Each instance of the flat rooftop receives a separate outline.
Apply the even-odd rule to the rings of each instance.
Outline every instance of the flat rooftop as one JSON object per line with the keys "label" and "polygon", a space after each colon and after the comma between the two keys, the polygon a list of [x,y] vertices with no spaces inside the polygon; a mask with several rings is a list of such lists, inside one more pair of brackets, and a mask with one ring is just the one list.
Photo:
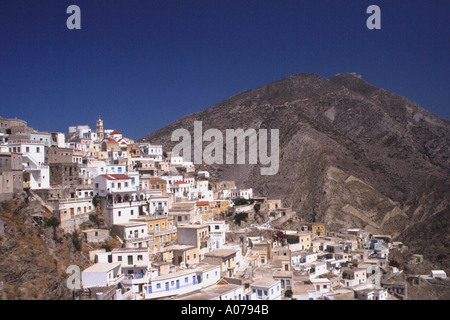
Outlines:
{"label": "flat rooftop", "polygon": [[108,272],[112,270],[121,265],[121,263],[97,263],[93,265],[82,271],[85,272]]}
{"label": "flat rooftop", "polygon": [[237,251],[232,249],[219,249],[206,253],[205,252],[205,257],[228,257],[237,253]]}

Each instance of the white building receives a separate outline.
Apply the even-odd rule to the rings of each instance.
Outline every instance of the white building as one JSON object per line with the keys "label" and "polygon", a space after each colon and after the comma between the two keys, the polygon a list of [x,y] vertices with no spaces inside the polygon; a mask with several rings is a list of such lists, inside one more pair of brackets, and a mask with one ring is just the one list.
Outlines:
{"label": "white building", "polygon": [[210,176],[209,172],[207,171],[198,171],[197,174],[200,178],[204,178],[208,179]]}
{"label": "white building", "polygon": [[327,264],[326,262],[325,262],[316,261],[311,264],[311,278],[314,278],[323,274],[324,274],[328,273]]}
{"label": "white building", "polygon": [[169,204],[169,197],[156,195],[155,193],[160,194],[160,191],[144,190],[139,190],[136,179],[139,177],[132,177],[122,174],[116,174],[114,175],[100,175],[94,179],[94,194],[102,197],[101,204],[102,211],[105,219],[105,223],[110,227],[115,224],[125,223],[144,215],[155,215],[164,216],[168,214]]}
{"label": "white building", "polygon": [[154,238],[149,236],[147,228],[147,223],[145,222],[130,221],[130,222],[123,223],[113,224],[112,229],[125,243],[126,248],[135,248],[148,247],[150,241]]}
{"label": "white building", "polygon": [[206,223],[209,225],[210,246],[210,251],[216,250],[222,248],[226,241],[226,234],[227,226],[225,222],[226,221],[211,221]]}
{"label": "white building", "polygon": [[24,187],[29,187],[32,189],[46,189],[50,187],[50,173],[49,166],[45,165],[45,147],[42,142],[27,140],[14,140],[16,141],[11,141],[7,144],[8,152],[14,152],[21,153],[23,158],[23,167],[24,175],[23,179],[24,183]]}
{"label": "white building", "polygon": [[186,182],[182,181],[176,181],[169,185],[168,184],[169,192],[167,192],[173,194],[176,200],[180,200],[184,198],[189,199],[190,193],[190,184]]}
{"label": "white building", "polygon": [[430,277],[434,279],[438,278],[445,279],[447,278],[446,274],[444,270],[432,270],[430,274]]}
{"label": "white building", "polygon": [[81,278],[82,286],[83,288],[100,287],[107,287],[115,285],[121,283],[124,277],[121,271],[121,263],[97,263],[93,265],[82,271]]}
{"label": "white building", "polygon": [[121,263],[122,272],[124,276],[122,283],[124,287],[128,287],[135,293],[141,292],[144,284],[148,283],[151,274],[149,271],[150,267],[149,256],[149,250],[146,248],[120,248],[118,249],[113,249],[111,253],[112,259],[112,263]]}
{"label": "white building", "polygon": [[91,134],[91,128],[87,125],[78,125],[76,126],[69,126],[68,129],[68,133],[72,135],[72,134],[76,137],[80,139],[83,138],[90,138]]}
{"label": "white building", "polygon": [[300,251],[295,251],[291,252],[291,262],[292,266],[294,266],[298,264],[310,264],[316,261],[317,259],[317,253],[304,251]]}
{"label": "white building", "polygon": [[146,158],[148,158],[152,159],[156,161],[162,161],[163,154],[163,150],[162,145],[154,145],[147,143],[145,144],[140,144],[139,146],[141,154],[142,155]]}
{"label": "white building", "polygon": [[281,284],[280,280],[268,279],[259,279],[254,282],[250,284],[251,293],[250,300],[281,300]]}
{"label": "white building", "polygon": [[210,286],[216,283],[220,280],[220,266],[206,265],[202,265],[191,269],[187,269],[178,271],[155,277],[152,277],[149,284],[143,286],[144,299],[152,299],[173,296],[184,294]]}
{"label": "white building", "polygon": [[329,279],[325,278],[313,278],[315,279],[310,279],[311,283],[313,284],[315,289],[317,293],[327,293],[331,291],[332,291],[331,285],[331,281]]}
{"label": "white building", "polygon": [[181,157],[171,157],[170,160],[170,165],[175,166],[182,166],[183,164],[183,158]]}
{"label": "white building", "polygon": [[351,287],[357,286],[363,284],[365,284],[367,279],[367,269],[365,268],[344,268],[342,274],[342,278],[341,282],[342,282],[344,286]]}
{"label": "white building", "polygon": [[127,172],[127,168],[125,164],[107,164],[106,167],[106,174],[126,174]]}
{"label": "white building", "polygon": [[88,159],[87,163],[85,164],[80,164],[79,167],[79,176],[84,182],[84,184],[93,184],[93,179],[99,175],[108,173],[107,172],[107,166],[105,161],[101,160],[96,160]]}
{"label": "white building", "polygon": [[372,289],[370,288],[366,289],[358,290],[355,291],[355,297],[359,300],[388,300],[389,295],[387,289],[375,288]]}
{"label": "white building", "polygon": [[243,198],[248,200],[253,198],[253,192],[252,188],[248,189],[226,189],[222,190],[222,197],[225,199],[234,199]]}
{"label": "white building", "polygon": [[30,140],[36,142],[40,142],[46,147],[51,147],[52,145],[52,134],[48,132],[39,132],[35,131],[35,132],[29,134]]}
{"label": "white building", "polygon": [[103,197],[108,196],[106,195],[110,193],[121,192],[133,192],[137,190],[137,186],[136,181],[132,181],[132,178],[127,175],[123,174],[104,174],[98,176],[94,178],[94,195],[98,195]]}
{"label": "white building", "polygon": [[152,215],[152,216],[157,215],[168,215],[170,205],[169,196],[161,195],[155,196],[157,195],[152,195],[148,200],[149,204],[148,208],[143,208],[145,214]]}
{"label": "white building", "polygon": [[166,192],[169,193],[170,193],[170,185],[177,181],[184,181],[183,176],[181,175],[177,175],[175,176],[162,176],[158,177],[166,181]]}

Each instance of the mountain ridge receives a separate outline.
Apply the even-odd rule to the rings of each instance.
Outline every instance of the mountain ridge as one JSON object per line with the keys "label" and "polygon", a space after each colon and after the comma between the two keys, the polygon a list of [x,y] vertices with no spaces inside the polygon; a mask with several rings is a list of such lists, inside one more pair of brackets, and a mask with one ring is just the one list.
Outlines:
{"label": "mountain ridge", "polygon": [[[184,128],[192,132],[194,121],[202,121],[204,131],[210,128],[217,128],[223,132],[227,129],[280,129],[280,170],[275,176],[260,176],[259,165],[216,165],[199,167],[209,170],[214,177],[224,180],[235,180],[238,186],[252,187],[259,195],[282,199],[285,205],[292,206],[299,216],[310,221],[324,221],[333,229],[350,226],[359,226],[378,233],[389,232],[399,239],[412,239],[408,232],[422,222],[449,210],[449,163],[450,121],[433,115],[406,98],[369,84],[356,74],[338,74],[327,79],[311,73],[300,73],[278,80],[257,88],[241,92],[204,110],[186,116],[140,139],[164,145],[165,150],[170,150],[177,142],[170,141],[171,134],[175,129]],[[442,254],[440,245],[436,245],[440,258],[448,266],[448,249]]]}

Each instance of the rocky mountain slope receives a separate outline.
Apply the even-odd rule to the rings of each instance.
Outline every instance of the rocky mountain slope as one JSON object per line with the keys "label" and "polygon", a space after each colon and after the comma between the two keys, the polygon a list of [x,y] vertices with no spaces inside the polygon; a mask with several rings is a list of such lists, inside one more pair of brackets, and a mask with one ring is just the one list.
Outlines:
{"label": "rocky mountain slope", "polygon": [[45,223],[42,219],[36,218],[35,213],[44,211],[38,204],[33,202],[25,195],[19,195],[17,198],[0,203],[0,218],[4,223],[4,233],[0,235],[0,300],[67,300],[72,298],[72,292],[66,287],[66,281],[69,276],[66,272],[67,266],[76,265],[82,270],[90,265],[88,258],[75,248],[72,239],[63,233],[61,229]]}
{"label": "rocky mountain slope", "polygon": [[276,175],[264,176],[260,174],[260,165],[220,165],[204,166],[214,177],[224,180],[235,180],[238,187],[252,187],[258,195],[281,199],[286,206],[292,206],[299,216],[307,220],[325,222],[333,229],[352,226],[361,227],[377,234],[389,233],[422,251],[425,244],[433,249],[423,252],[426,257],[446,268],[450,267],[448,229],[450,201],[449,163],[450,121],[433,115],[408,99],[371,85],[355,74],[340,74],[327,79],[314,74],[297,74],[255,89],[243,92],[204,110],[184,117],[163,128],[144,137],[140,140],[164,145],[165,150],[171,150],[176,143],[171,141],[172,132],[182,127],[190,131],[192,136],[194,121],[202,121],[203,132],[210,128],[216,128],[222,131],[225,138],[225,129],[279,129],[280,161],[279,171]]}

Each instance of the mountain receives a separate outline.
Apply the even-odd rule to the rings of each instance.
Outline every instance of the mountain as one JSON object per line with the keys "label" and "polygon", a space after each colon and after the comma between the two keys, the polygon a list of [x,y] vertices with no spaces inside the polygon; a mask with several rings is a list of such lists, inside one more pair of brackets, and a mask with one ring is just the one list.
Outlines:
{"label": "mountain", "polygon": [[450,121],[437,117],[405,98],[369,84],[356,74],[339,74],[327,79],[314,74],[297,74],[255,89],[242,92],[202,111],[188,115],[140,139],[164,146],[165,150],[171,150],[178,142],[171,142],[172,131],[181,128],[188,129],[193,137],[194,121],[202,121],[203,132],[210,128],[221,129],[225,138],[225,129],[279,129],[279,172],[274,175],[260,175],[260,164],[202,166],[218,179],[235,180],[238,187],[252,187],[257,194],[272,199],[282,199],[285,206],[291,206],[298,216],[309,221],[325,222],[332,230],[350,226],[364,228],[375,234],[388,233],[422,251],[427,258],[446,268],[450,267],[449,256],[449,202],[450,198],[449,163]]}
{"label": "mountain", "polygon": [[66,272],[67,268],[72,265],[78,266],[82,270],[88,267],[90,263],[87,255],[76,249],[71,238],[64,234],[63,229],[50,224],[39,218],[41,214],[51,217],[51,213],[45,210],[39,202],[24,194],[19,194],[13,199],[0,202],[0,219],[4,225],[4,229],[0,234],[0,300],[72,300],[72,291],[68,289],[66,284],[69,276]]}

